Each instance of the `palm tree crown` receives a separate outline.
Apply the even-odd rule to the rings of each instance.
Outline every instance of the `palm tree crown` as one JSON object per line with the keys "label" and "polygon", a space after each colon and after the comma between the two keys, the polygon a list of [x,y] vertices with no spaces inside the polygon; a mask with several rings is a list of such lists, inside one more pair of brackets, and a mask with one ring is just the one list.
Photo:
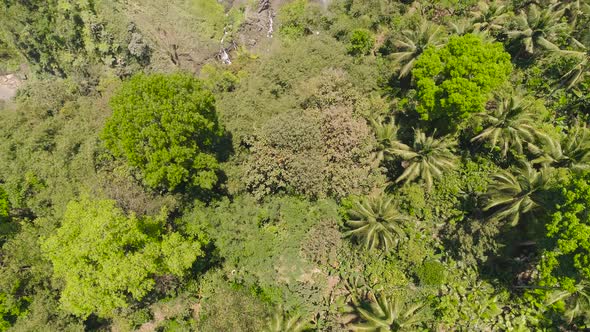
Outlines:
{"label": "palm tree crown", "polygon": [[493,1],[489,3],[485,1],[480,1],[477,6],[477,9],[471,12],[472,22],[475,30],[485,31],[492,30],[497,30],[502,28],[502,25],[505,21],[507,14],[507,10],[506,6],[499,1]]}
{"label": "palm tree crown", "polygon": [[424,51],[428,46],[439,47],[443,46],[446,38],[446,35],[442,27],[427,21],[423,21],[417,29],[413,30],[402,30],[400,38],[394,41],[394,45],[398,48],[398,52],[392,54],[392,57],[399,67],[399,77],[402,78],[410,74],[416,60]]}
{"label": "palm tree crown", "polygon": [[486,195],[488,203],[484,208],[484,211],[496,210],[491,218],[509,221],[512,226],[517,225],[524,215],[529,215],[542,207],[542,195],[543,190],[547,189],[547,185],[550,178],[549,169],[545,167],[539,171],[535,170],[529,163],[522,163],[524,164],[513,173],[508,171],[504,171],[494,174]]}
{"label": "palm tree crown", "polygon": [[301,319],[299,315],[294,315],[290,316],[286,313],[285,313],[280,306],[275,312],[269,322],[264,332],[301,332],[305,331],[308,327],[308,323]]}
{"label": "palm tree crown", "polygon": [[562,167],[569,168],[575,171],[582,171],[590,169],[590,130],[585,126],[575,125],[562,135],[560,139],[556,140],[546,135],[542,135],[543,145],[543,150],[539,149],[542,154],[537,158],[533,160],[533,164],[540,164],[544,166]]}
{"label": "palm tree crown", "polygon": [[350,219],[346,222],[346,226],[350,229],[345,234],[356,238],[362,242],[368,250],[380,247],[387,251],[388,250],[406,238],[406,233],[403,225],[408,222],[409,218],[399,213],[392,201],[392,197],[388,197],[384,194],[362,198],[355,201],[353,207],[348,212]]}
{"label": "palm tree crown", "polygon": [[352,324],[352,331],[359,331],[386,332],[393,331],[405,331],[419,324],[421,321],[425,312],[425,306],[422,304],[414,304],[406,307],[398,298],[392,301],[388,299],[382,294],[377,297],[370,293],[372,300],[369,308],[356,307],[356,312],[361,323]]}
{"label": "palm tree crown", "polygon": [[590,317],[590,282],[586,280],[583,280],[576,285],[575,285],[573,290],[569,290],[561,289],[550,292],[545,302],[546,305],[551,305],[559,301],[564,301],[566,305],[566,309],[564,314],[569,324],[577,317],[586,315],[584,316]]}
{"label": "palm tree crown", "polygon": [[394,121],[386,121],[379,117],[369,121],[373,129],[376,138],[377,144],[373,157],[374,161],[377,163],[390,158],[392,154],[391,149],[399,145],[399,141],[397,140],[397,136],[398,128]]}
{"label": "palm tree crown", "polygon": [[578,50],[560,50],[558,51],[560,54],[572,57],[576,59],[576,64],[567,72],[562,76],[560,86],[568,90],[573,88],[583,81],[586,76],[590,74],[590,49],[581,43],[574,39],[574,43]]}
{"label": "palm tree crown", "polygon": [[477,115],[484,120],[484,129],[476,136],[471,139],[472,142],[477,141],[488,141],[493,148],[499,147],[504,158],[510,149],[522,154],[527,143],[532,145],[536,140],[537,131],[534,125],[536,115],[531,106],[531,103],[525,102],[522,97],[515,95],[508,97],[502,97],[497,100],[497,105],[492,112],[484,112]]}
{"label": "palm tree crown", "polygon": [[410,181],[420,178],[424,180],[428,188],[432,187],[434,178],[439,178],[446,172],[456,167],[457,157],[450,151],[456,144],[456,142],[443,138],[439,139],[427,135],[417,128],[414,132],[414,141],[411,147],[401,143],[396,147],[391,149],[392,153],[402,158],[405,169],[401,176],[395,182]]}
{"label": "palm tree crown", "polygon": [[565,12],[564,8],[558,9],[559,4],[554,4],[539,10],[536,4],[531,4],[526,11],[521,11],[515,21],[517,28],[507,32],[508,37],[512,39],[518,39],[523,45],[527,53],[534,54],[538,49],[553,50],[559,49],[552,41],[557,39],[558,35],[562,32],[567,29],[568,25],[560,20]]}
{"label": "palm tree crown", "polygon": [[452,35],[457,35],[462,36],[467,34],[471,34],[475,35],[479,37],[484,41],[492,43],[496,40],[487,32],[490,30],[483,30],[480,28],[470,20],[465,19],[461,19],[454,22],[450,22],[449,25],[450,31],[454,34]]}

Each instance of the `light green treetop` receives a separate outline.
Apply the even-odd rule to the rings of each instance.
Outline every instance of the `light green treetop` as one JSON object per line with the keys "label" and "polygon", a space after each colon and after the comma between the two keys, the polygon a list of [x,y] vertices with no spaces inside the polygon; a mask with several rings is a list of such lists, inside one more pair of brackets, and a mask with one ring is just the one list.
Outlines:
{"label": "light green treetop", "polygon": [[418,103],[417,110],[424,120],[442,120],[446,122],[445,126],[452,127],[459,121],[467,118],[470,114],[483,111],[491,91],[501,86],[507,79],[512,70],[509,54],[505,52],[501,44],[484,42],[480,37],[470,34],[459,37],[455,36],[451,37],[447,45],[439,49],[431,47],[424,52],[416,62],[412,74],[416,82]]}
{"label": "light green treetop", "polygon": [[558,284],[567,289],[573,289],[574,285],[581,280],[590,278],[590,221],[588,207],[590,203],[590,173],[586,172],[566,181],[555,201],[557,205],[550,219],[546,224],[546,241],[543,242],[546,247],[543,254],[540,267],[541,278],[544,284],[552,286]]}
{"label": "light green treetop", "polygon": [[53,265],[55,278],[64,282],[61,300],[64,309],[78,316],[85,317],[92,313],[105,317],[112,315],[114,309],[127,307],[130,299],[140,300],[151,291],[155,284],[153,275],[170,273],[180,277],[202,253],[198,242],[183,238],[177,233],[160,236],[160,230],[165,214],[155,218],[138,218],[133,214],[128,216],[116,206],[115,200],[91,200],[83,197],[80,201],[73,201],[69,203],[61,226],[54,235],[42,241],[42,249]]}

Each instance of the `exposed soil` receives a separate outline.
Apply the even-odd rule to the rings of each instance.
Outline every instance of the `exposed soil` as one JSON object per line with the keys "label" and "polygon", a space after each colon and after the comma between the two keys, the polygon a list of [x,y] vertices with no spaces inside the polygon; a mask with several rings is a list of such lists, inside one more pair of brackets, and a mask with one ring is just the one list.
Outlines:
{"label": "exposed soil", "polygon": [[0,76],[0,100],[9,100],[15,96],[18,88],[22,82],[22,81],[12,74]]}

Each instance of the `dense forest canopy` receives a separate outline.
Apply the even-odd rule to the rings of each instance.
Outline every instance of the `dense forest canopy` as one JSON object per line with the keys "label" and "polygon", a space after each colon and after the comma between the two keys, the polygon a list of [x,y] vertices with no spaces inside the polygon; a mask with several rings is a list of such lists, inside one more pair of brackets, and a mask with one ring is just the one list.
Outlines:
{"label": "dense forest canopy", "polygon": [[259,0],[0,0],[0,331],[588,331],[590,327],[590,1],[452,0]]}

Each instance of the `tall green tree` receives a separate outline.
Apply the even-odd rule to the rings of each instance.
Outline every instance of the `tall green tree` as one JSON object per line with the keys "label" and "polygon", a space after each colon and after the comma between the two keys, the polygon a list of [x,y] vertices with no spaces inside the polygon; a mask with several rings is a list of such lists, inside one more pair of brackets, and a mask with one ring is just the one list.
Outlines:
{"label": "tall green tree", "polygon": [[[124,29],[129,31],[117,31],[119,27],[114,27],[110,24],[122,18],[102,17],[97,9],[98,5],[93,1],[65,0],[51,0],[43,1],[36,0],[32,1],[0,1],[0,29],[8,38],[8,44],[22,55],[36,72],[64,76],[73,76],[88,74],[93,65],[102,64],[112,67],[123,67],[135,63],[133,55],[137,53],[127,47],[127,38],[131,39],[132,29]],[[148,48],[144,43],[143,47]]]}
{"label": "tall green tree", "polygon": [[218,179],[217,173],[219,166],[214,151],[215,144],[224,132],[219,124],[215,110],[215,103],[213,95],[205,89],[200,81],[188,74],[178,73],[169,75],[161,74],[146,75],[138,74],[123,84],[120,90],[112,97],[110,104],[113,110],[113,115],[107,122],[102,136],[107,146],[115,156],[125,159],[129,165],[140,170],[146,185],[156,189],[174,190],[182,186],[190,188],[212,189]]}
{"label": "tall green tree", "polygon": [[8,197],[5,190],[0,186],[0,224],[7,221],[9,217],[9,213],[10,207]]}
{"label": "tall green tree", "polygon": [[484,42],[481,38],[472,34],[468,34],[460,37],[455,36],[450,38],[449,42],[442,48],[429,47],[416,62],[412,74],[416,83],[418,104],[416,110],[424,120],[435,121],[439,128],[447,130],[456,128],[462,121],[474,113],[482,112],[491,92],[501,86],[507,79],[512,70],[509,54],[505,52],[501,44]]}
{"label": "tall green tree", "polygon": [[61,303],[64,309],[78,316],[85,317],[93,313],[103,317],[111,317],[115,309],[128,307],[132,300],[140,300],[152,290],[155,284],[154,275],[170,273],[181,276],[202,253],[200,242],[184,239],[178,233],[162,234],[160,230],[165,215],[154,218],[147,217],[141,219],[132,214],[128,216],[116,206],[115,200],[92,200],[83,197],[80,201],[73,201],[69,203],[61,226],[55,233],[42,241],[42,250],[53,265],[54,277],[65,284],[61,294]]}

